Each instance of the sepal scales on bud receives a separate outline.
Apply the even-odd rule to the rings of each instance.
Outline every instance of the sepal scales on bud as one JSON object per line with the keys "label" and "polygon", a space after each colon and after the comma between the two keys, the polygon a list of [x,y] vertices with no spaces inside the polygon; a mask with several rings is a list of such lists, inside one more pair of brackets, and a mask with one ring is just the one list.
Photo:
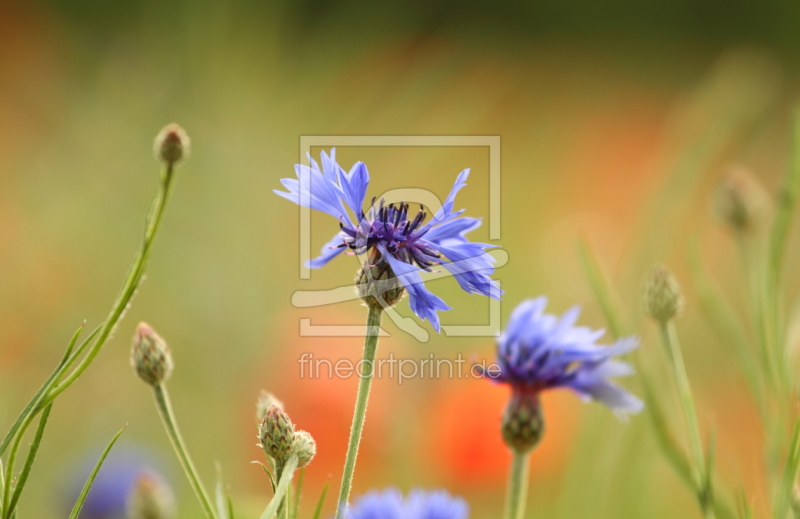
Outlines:
{"label": "sepal scales on bud", "polygon": [[273,404],[268,408],[259,430],[259,438],[265,453],[280,463],[284,463],[288,459],[292,452],[294,444],[295,430],[294,425],[287,414],[277,405]]}
{"label": "sepal scales on bud", "polygon": [[259,435],[260,445],[266,454],[275,460],[277,467],[282,467],[293,454],[298,457],[298,468],[302,468],[308,465],[316,454],[316,442],[308,432],[296,429],[288,414],[284,411],[281,403],[270,393],[262,392],[259,402],[259,406],[264,405],[270,400],[270,404],[267,408],[259,428]]}
{"label": "sepal scales on bud", "polygon": [[502,433],[503,439],[507,446],[515,452],[522,454],[529,452],[539,444],[545,432],[545,422],[538,390],[523,386],[513,387],[512,396],[507,405],[502,418]]}
{"label": "sepal scales on bud", "polygon": [[157,386],[164,382],[170,375],[173,369],[173,360],[167,344],[147,323],[142,322],[138,326],[133,341],[131,355],[131,363],[137,374],[143,381],[152,386]]}
{"label": "sepal scales on bud", "polygon": [[675,277],[664,265],[657,264],[652,267],[648,273],[643,292],[643,308],[645,313],[661,323],[665,323],[680,314],[684,303],[682,291]]}
{"label": "sepal scales on bud", "polygon": [[293,447],[293,451],[298,457],[298,468],[304,468],[310,463],[316,454],[316,443],[310,433],[301,430],[296,432]]}
{"label": "sepal scales on bud", "polygon": [[387,307],[392,307],[400,301],[405,293],[405,288],[396,276],[388,262],[381,259],[380,254],[373,253],[359,270],[356,276],[356,289],[359,296],[368,308],[372,310],[380,311]]}

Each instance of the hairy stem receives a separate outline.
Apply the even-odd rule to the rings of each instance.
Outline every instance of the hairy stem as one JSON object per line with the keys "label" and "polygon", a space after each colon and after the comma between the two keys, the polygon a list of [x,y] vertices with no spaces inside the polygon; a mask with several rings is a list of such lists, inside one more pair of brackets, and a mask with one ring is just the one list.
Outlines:
{"label": "hairy stem", "polygon": [[336,519],[343,519],[348,504],[354,470],[363,428],[371,384],[373,377],[374,365],[380,330],[380,323],[383,311],[370,308],[367,323],[367,332],[365,340],[362,365],[363,367],[359,384],[356,403],[341,484],[336,515]]}

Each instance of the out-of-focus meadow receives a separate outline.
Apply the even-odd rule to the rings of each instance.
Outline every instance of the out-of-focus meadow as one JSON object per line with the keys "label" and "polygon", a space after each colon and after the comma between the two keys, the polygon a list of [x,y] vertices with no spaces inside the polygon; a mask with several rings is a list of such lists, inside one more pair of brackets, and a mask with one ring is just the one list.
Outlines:
{"label": "out-of-focus meadow", "polygon": [[[698,309],[686,266],[690,244],[698,241],[709,271],[743,313],[746,289],[734,241],[709,215],[710,192],[721,171],[731,163],[745,164],[774,192],[789,156],[789,110],[797,87],[800,5],[738,2],[584,2],[408,3],[395,5],[367,2],[82,2],[0,2],[0,425],[5,429],[51,370],[74,329],[86,318],[91,329],[105,317],[139,241],[145,210],[159,177],[151,141],[163,124],[178,121],[192,137],[192,154],[180,174],[143,286],[114,337],[88,372],[58,400],[22,505],[25,517],[67,516],[64,508],[90,461],[115,431],[129,423],[116,450],[150,460],[174,485],[183,518],[200,517],[200,509],[170,449],[148,390],[129,368],[129,340],[139,320],[150,322],[170,343],[177,367],[169,384],[183,433],[204,479],[212,483],[218,461],[243,516],[256,517],[271,495],[255,443],[254,404],[261,387],[276,392],[297,424],[318,440],[318,456],[307,470],[303,507],[308,514],[326,480],[336,489],[345,452],[357,380],[300,379],[297,360],[305,352],[332,359],[360,357],[359,338],[299,337],[299,317],[310,317],[314,324],[361,324],[366,311],[357,301],[311,309],[295,309],[290,302],[294,290],[337,286],[352,279],[358,263],[344,255],[306,281],[299,280],[299,210],[271,193],[298,161],[301,135],[500,135],[502,240],[510,261],[495,274],[505,289],[502,318],[523,298],[546,294],[558,313],[575,303],[584,305],[583,324],[599,328],[606,325],[581,270],[575,244],[580,231],[587,235],[611,279],[651,366],[661,358],[653,328],[639,317],[639,287],[651,262],[666,261],[682,280],[689,300],[679,327],[704,429],[718,429],[718,478],[732,488],[744,484],[760,508],[768,501],[761,468],[762,432],[728,344],[720,343]],[[475,519],[499,518],[510,458],[497,432],[508,389],[478,380],[382,380],[375,382],[353,492],[379,487],[443,487],[468,499]],[[549,431],[533,458],[529,517],[668,518],[698,515],[694,502],[658,452],[647,417],[635,416],[625,425],[599,405],[585,405],[569,393],[557,392],[544,399]],[[444,196],[463,167],[474,172],[456,202],[472,216],[489,216],[488,148],[339,148],[336,154],[344,168],[361,159],[369,166],[373,195],[394,187],[423,187]],[[378,357],[492,356],[494,339],[436,336],[421,344],[384,319],[390,338],[381,339]],[[487,324],[488,301],[462,292],[452,279],[430,284],[455,309],[442,315],[443,324]],[[312,216],[314,253],[335,231],[335,223],[324,215]],[[797,240],[791,240],[785,294],[797,294]],[[476,240],[489,240],[486,225],[476,232]],[[635,377],[622,383],[640,393]]]}

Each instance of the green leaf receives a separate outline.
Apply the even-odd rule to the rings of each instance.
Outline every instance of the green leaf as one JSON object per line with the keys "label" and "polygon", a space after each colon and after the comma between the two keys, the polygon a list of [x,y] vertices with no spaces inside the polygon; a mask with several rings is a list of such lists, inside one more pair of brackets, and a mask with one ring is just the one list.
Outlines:
{"label": "green leaf", "polygon": [[311,519],[319,519],[322,509],[329,487],[330,481],[327,481],[324,486],[321,494],[316,506],[314,514]]}
{"label": "green leaf", "polygon": [[[75,344],[84,326],[82,325],[73,335],[65,353],[58,365],[45,382],[39,389],[20,414],[0,445],[0,456],[2,456],[22,425],[27,419],[30,414],[38,411],[38,407],[45,396],[58,381],[69,364],[69,359]],[[98,326],[82,344],[79,351],[96,335],[100,328]]]}
{"label": "green leaf", "polygon": [[86,482],[70,514],[68,519],[77,519],[90,490],[101,467],[111,449],[127,426],[127,424],[115,435],[106,447]]}
{"label": "green leaf", "polygon": [[224,490],[221,464],[217,463],[217,480],[215,488],[215,501],[218,519],[230,519],[230,515],[228,513],[229,499],[227,499]]}
{"label": "green leaf", "polygon": [[272,519],[274,518],[287,491],[297,467],[298,459],[296,455],[292,455],[289,459],[284,467],[280,480],[276,488],[275,494],[263,513],[260,517],[260,519]]}
{"label": "green leaf", "polygon": [[276,483],[275,478],[273,473],[268,466],[261,462],[257,461],[252,461],[251,463],[260,465],[270,480],[271,488],[274,494],[276,488]]}
{"label": "green leaf", "polygon": [[25,485],[40,445],[45,427],[53,404],[49,404],[44,410],[40,419],[38,427],[36,432],[23,468],[18,478],[14,492],[10,501],[8,510],[5,512],[7,516],[11,516],[15,511],[17,503],[20,497]]}

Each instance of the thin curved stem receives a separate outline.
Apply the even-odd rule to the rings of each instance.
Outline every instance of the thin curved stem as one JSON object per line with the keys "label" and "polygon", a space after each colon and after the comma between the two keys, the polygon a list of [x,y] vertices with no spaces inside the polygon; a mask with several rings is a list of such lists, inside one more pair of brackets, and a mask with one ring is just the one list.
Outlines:
{"label": "thin curved stem", "polygon": [[165,428],[173,447],[186,474],[192,487],[195,492],[208,519],[217,519],[210,499],[201,481],[187,450],[183,439],[178,428],[166,389],[163,385],[158,385],[153,388],[156,405]]}
{"label": "thin curved stem", "polygon": [[355,465],[362,433],[374,369],[374,364],[380,331],[380,326],[382,311],[370,308],[367,323],[367,331],[363,352],[362,369],[348,447],[337,506],[336,519],[342,519],[348,505]]}
{"label": "thin curved stem", "polygon": [[530,453],[524,453],[514,452],[512,462],[508,489],[505,519],[524,519],[527,500],[529,472],[529,463]]}
{"label": "thin curved stem", "polygon": [[107,319],[103,325],[97,339],[89,351],[74,370],[63,381],[58,384],[49,392],[40,406],[47,405],[77,380],[93,361],[123,316],[141,281],[151,252],[151,247],[161,222],[165,207],[171,192],[174,166],[170,163],[163,172],[161,188],[156,195],[148,215],[142,246],[129,270],[127,277]]}

